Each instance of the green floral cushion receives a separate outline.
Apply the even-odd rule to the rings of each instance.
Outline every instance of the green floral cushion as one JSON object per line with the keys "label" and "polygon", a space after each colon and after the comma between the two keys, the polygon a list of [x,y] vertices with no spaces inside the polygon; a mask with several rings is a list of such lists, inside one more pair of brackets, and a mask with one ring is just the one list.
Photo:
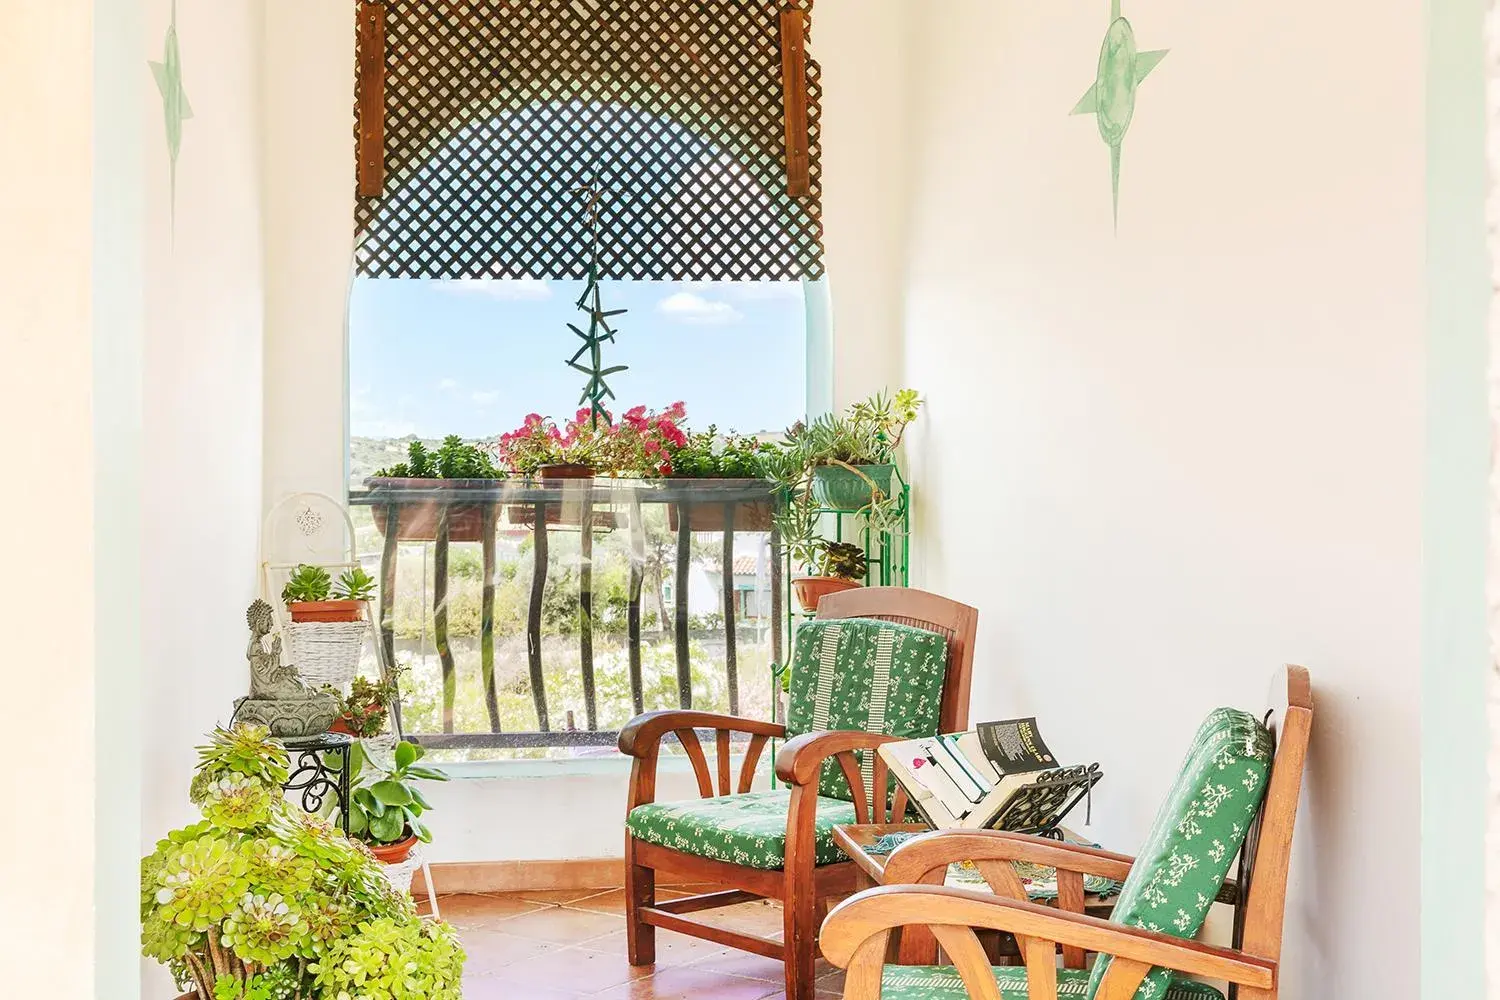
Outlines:
{"label": "green floral cushion", "polygon": [[[942,635],[906,625],[867,619],[809,621],[798,629],[791,670],[787,730],[789,736],[828,730],[855,730],[912,738],[937,734],[947,662],[947,640]],[[836,760],[825,761],[819,784],[820,796],[849,800],[851,793]],[[873,788],[874,754],[859,752],[866,789]]]}
{"label": "green floral cushion", "polygon": [[[1211,713],[1203,723],[1125,883],[1110,921],[1190,939],[1197,934],[1261,804],[1273,754],[1270,734],[1253,715],[1223,707]],[[1161,1000],[1173,980],[1172,971],[1155,967],[1135,993],[1136,1000]],[[1111,961],[1107,955],[1096,962],[1088,996],[1092,997]]]}
{"label": "green floral cushion", "polygon": [[[956,970],[951,966],[887,966],[883,974],[881,1000],[968,1000],[969,996]],[[997,967],[992,970],[1004,1000],[1028,1000],[1028,982],[1026,970],[1022,967]],[[1222,994],[1212,986],[1194,981],[1182,980],[1171,984],[1162,1000],[1222,1000]],[[1059,969],[1057,997],[1085,998],[1091,995],[1088,970]]]}
{"label": "green floral cushion", "polygon": [[[698,856],[760,869],[780,869],[784,867],[790,790],[782,789],[712,798],[640,805],[627,815],[627,830],[639,840]],[[832,827],[857,821],[852,803],[819,797],[817,804],[815,864],[822,865],[848,860],[833,842]]]}

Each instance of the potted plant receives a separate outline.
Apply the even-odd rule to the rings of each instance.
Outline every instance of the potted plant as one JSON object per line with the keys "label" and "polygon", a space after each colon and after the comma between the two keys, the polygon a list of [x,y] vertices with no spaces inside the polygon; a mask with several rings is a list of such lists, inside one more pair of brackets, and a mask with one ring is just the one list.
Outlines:
{"label": "potted plant", "polygon": [[[455,934],[445,922],[418,919],[410,897],[394,891],[371,854],[322,818],[302,813],[282,797],[291,764],[284,747],[259,726],[241,725],[230,731],[217,730],[203,748],[189,794],[202,820],[168,834],[141,863],[140,906],[142,953],[165,964],[191,1000],[301,1000],[350,996],[460,1000],[464,954]],[[370,992],[395,974],[401,979],[388,993]]]}
{"label": "potted plant", "polygon": [[354,677],[347,697],[337,692],[339,699],[339,714],[329,731],[347,734],[359,738],[372,738],[384,732],[390,718],[390,711],[398,693],[399,668],[397,674],[388,680],[373,681],[361,676]]}
{"label": "potted plant", "polygon": [[358,568],[350,570],[341,576],[336,589],[327,570],[318,566],[302,564],[295,568],[283,589],[281,597],[286,605],[294,623],[340,623],[359,622],[362,616],[362,604],[373,593],[375,581]]}
{"label": "potted plant", "polygon": [[[774,448],[752,436],[730,434],[720,437],[715,426],[711,425],[706,431],[687,435],[684,445],[671,456],[670,478],[686,479],[764,480],[767,474],[766,455]],[[772,523],[772,504],[769,496],[763,500],[736,502],[733,521],[733,530],[768,531]],[[689,505],[689,529],[695,531],[724,531],[726,522],[724,504],[707,501]],[[668,504],[669,529],[678,530],[680,513],[678,503]]]}
{"label": "potted plant", "polygon": [[396,743],[390,762],[376,762],[362,740],[351,747],[349,834],[364,842],[377,859],[390,866],[405,862],[417,842],[430,843],[432,834],[421,818],[430,807],[417,784],[421,780],[448,781],[448,776],[440,770],[419,765],[426,749],[406,741]]}
{"label": "potted plant", "polygon": [[[465,442],[457,435],[448,435],[435,450],[418,439],[409,443],[407,461],[378,471],[364,482],[372,491],[392,494],[392,506],[397,516],[397,535],[400,540],[433,541],[437,534],[439,503],[433,500],[403,500],[402,491],[489,489],[503,476],[485,445]],[[449,541],[470,542],[482,540],[487,529],[484,506],[478,502],[448,504]],[[386,518],[378,508],[373,515],[377,531],[383,536],[387,530]]]}
{"label": "potted plant", "polygon": [[908,426],[917,416],[923,401],[915,390],[904,389],[891,396],[881,392],[848,408],[844,415],[824,415],[794,431],[797,446],[811,470],[811,493],[823,507],[842,511],[865,511],[875,505],[894,503],[896,469],[894,456]]}
{"label": "potted plant", "polygon": [[805,611],[815,612],[821,599],[828,594],[863,586],[863,580],[867,573],[867,558],[860,546],[839,542],[821,542],[819,558],[816,563],[819,575],[796,578],[791,582],[799,602]]}

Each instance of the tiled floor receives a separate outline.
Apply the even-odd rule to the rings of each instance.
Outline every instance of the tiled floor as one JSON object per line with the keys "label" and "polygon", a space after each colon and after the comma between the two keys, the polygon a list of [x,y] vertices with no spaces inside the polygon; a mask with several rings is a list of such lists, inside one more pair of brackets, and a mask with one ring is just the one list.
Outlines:
{"label": "tiled floor", "polygon": [[[784,1000],[782,965],[778,962],[663,930],[657,930],[657,962],[654,968],[632,968],[627,961],[621,889],[499,894],[444,895],[439,898],[442,916],[458,929],[467,953],[465,1000],[699,1000]],[[781,936],[781,910],[773,903],[748,903],[695,915],[705,920],[766,936]],[[843,973],[819,959],[817,1000],[841,998]],[[663,900],[687,893],[661,890]]]}

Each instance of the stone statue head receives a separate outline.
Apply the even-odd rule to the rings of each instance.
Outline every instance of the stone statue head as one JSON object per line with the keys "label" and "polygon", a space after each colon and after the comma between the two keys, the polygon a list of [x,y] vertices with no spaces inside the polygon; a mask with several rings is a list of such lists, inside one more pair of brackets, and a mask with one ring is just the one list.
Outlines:
{"label": "stone statue head", "polygon": [[274,612],[271,606],[265,600],[257,599],[249,607],[247,613],[247,622],[254,636],[259,637],[266,635],[273,629],[275,623]]}

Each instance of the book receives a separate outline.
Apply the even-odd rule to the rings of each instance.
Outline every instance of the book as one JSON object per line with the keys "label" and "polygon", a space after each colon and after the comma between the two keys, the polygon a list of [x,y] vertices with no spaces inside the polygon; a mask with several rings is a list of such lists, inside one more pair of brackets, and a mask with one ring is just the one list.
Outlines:
{"label": "book", "polygon": [[935,829],[1003,829],[1017,832],[1051,834],[1069,811],[1103,778],[1098,764],[1059,767],[1033,717],[984,723],[971,731],[882,744],[878,752],[919,813]]}

